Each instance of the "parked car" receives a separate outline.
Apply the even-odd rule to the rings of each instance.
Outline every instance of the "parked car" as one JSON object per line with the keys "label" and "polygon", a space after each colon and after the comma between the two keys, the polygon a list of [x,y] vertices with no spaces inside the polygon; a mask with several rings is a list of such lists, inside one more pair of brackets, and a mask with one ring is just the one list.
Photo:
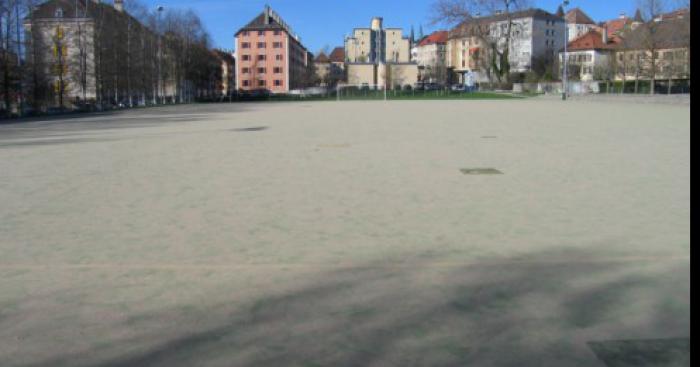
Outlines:
{"label": "parked car", "polygon": [[468,87],[466,85],[462,84],[454,84],[456,85],[452,85],[451,90],[454,92],[466,92],[468,91]]}

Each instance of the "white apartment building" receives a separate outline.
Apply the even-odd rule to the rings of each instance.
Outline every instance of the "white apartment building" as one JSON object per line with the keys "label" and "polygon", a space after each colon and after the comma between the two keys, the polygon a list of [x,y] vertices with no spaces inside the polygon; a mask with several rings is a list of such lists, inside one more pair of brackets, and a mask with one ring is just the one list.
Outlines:
{"label": "white apartment building", "polygon": [[505,35],[508,30],[509,22],[511,26],[511,39],[509,53],[510,72],[526,72],[532,69],[534,61],[538,58],[547,58],[554,59],[559,51],[564,45],[565,40],[564,29],[564,19],[541,9],[528,9],[508,14],[501,13],[490,16],[477,18],[463,23],[449,32],[447,48],[448,58],[448,66],[457,74],[459,81],[463,82],[464,76],[470,74],[478,81],[482,82],[489,81],[489,67],[490,47],[494,45],[500,50],[505,49],[507,41]]}

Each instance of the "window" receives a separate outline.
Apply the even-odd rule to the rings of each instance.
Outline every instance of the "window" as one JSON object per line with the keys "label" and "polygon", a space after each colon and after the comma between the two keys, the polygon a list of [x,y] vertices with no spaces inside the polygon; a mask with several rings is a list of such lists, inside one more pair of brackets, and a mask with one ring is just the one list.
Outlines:
{"label": "window", "polygon": [[266,55],[257,55],[257,60],[260,61],[265,61],[266,59]]}
{"label": "window", "polygon": [[273,42],[273,48],[282,48],[282,42]]}
{"label": "window", "polygon": [[282,86],[282,80],[274,80],[274,86]]}
{"label": "window", "polygon": [[258,86],[260,87],[264,87],[266,85],[266,81],[264,80],[258,80]]}
{"label": "window", "polygon": [[274,73],[277,74],[283,73],[282,72],[283,69],[280,67],[274,67],[273,70]]}
{"label": "window", "polygon": [[278,61],[282,61],[283,59],[283,55],[279,54],[277,55],[275,55],[275,59]]}
{"label": "window", "polygon": [[277,36],[281,35],[281,31],[277,30],[275,30],[274,33],[275,36]]}
{"label": "window", "polygon": [[249,31],[243,31],[242,34],[242,36],[246,37],[249,36]]}
{"label": "window", "polygon": [[246,67],[243,67],[242,69],[242,73],[245,74],[249,74],[250,72],[250,68]]}
{"label": "window", "polygon": [[63,9],[59,7],[55,11],[55,17],[58,18],[63,18]]}
{"label": "window", "polygon": [[257,44],[257,48],[263,49],[266,48],[266,43],[264,42],[258,42]]}
{"label": "window", "polygon": [[251,59],[250,56],[250,55],[245,54],[247,55],[242,55],[242,60],[245,61],[249,61]]}
{"label": "window", "polygon": [[261,67],[257,69],[257,72],[261,74],[265,74],[266,72],[266,68],[262,67]]}
{"label": "window", "polygon": [[265,31],[260,30],[259,32],[258,30],[258,36],[263,36],[265,35]]}
{"label": "window", "polygon": [[242,42],[241,45],[241,47],[245,49],[250,48],[250,43],[248,42]]}
{"label": "window", "polygon": [[250,86],[250,81],[248,80],[243,80],[242,83],[243,86],[246,87]]}

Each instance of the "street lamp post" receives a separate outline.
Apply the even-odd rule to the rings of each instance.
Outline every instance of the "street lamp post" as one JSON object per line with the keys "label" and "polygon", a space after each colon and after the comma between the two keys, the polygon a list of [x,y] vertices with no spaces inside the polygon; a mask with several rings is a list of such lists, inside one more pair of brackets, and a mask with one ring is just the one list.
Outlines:
{"label": "street lamp post", "polygon": [[[562,101],[567,99],[568,85],[568,63],[567,56],[568,32],[568,28],[566,18],[564,15],[564,45],[563,64],[564,62],[563,71]],[[564,0],[562,4],[564,10],[569,4],[569,0]]]}

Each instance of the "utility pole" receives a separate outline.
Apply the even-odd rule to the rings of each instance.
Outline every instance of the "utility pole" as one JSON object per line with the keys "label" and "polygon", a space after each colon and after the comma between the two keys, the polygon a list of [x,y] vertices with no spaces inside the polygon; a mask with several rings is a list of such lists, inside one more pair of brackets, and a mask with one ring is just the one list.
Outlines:
{"label": "utility pole", "polygon": [[[563,64],[564,62],[563,71],[562,100],[567,100],[568,84],[568,54],[567,50],[568,38],[568,28],[566,18],[564,15],[564,47]],[[562,8],[565,9],[569,4],[569,0],[564,0],[562,4]]]}

